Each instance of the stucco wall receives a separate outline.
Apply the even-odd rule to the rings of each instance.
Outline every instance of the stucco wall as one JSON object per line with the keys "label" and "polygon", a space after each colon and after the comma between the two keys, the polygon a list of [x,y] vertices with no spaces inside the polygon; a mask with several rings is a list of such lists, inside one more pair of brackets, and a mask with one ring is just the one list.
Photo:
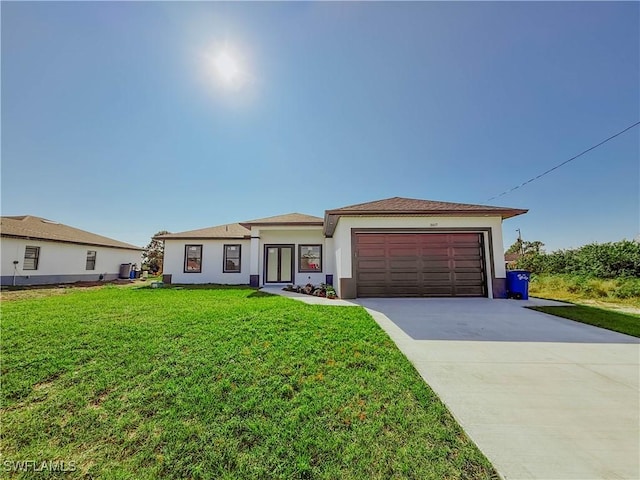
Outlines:
{"label": "stucco wall", "polygon": [[[260,240],[259,255],[259,265],[260,285],[264,285],[264,261],[265,245],[278,244],[294,244],[294,277],[292,283],[298,285],[303,285],[308,283],[317,284],[326,282],[326,274],[334,275],[334,256],[331,250],[331,246],[333,242],[327,242],[322,232],[322,227],[314,227],[286,230],[262,227],[259,231]],[[304,244],[322,245],[322,272],[299,272],[298,245]]]}
{"label": "stucco wall", "polygon": [[[249,284],[250,248],[250,240],[227,239],[229,240],[165,240],[163,273],[172,275],[172,283],[195,284],[202,284],[211,283],[218,284],[241,285]],[[241,273],[223,273],[224,244],[233,245],[241,244]],[[203,245],[201,273],[184,273],[184,265],[185,245]]]}
{"label": "stucco wall", "polygon": [[[336,279],[335,284],[339,295],[341,295],[339,278],[344,278],[348,279],[352,277],[351,229],[356,228],[424,228],[426,232],[430,229],[462,228],[475,229],[490,228],[493,249],[490,253],[488,234],[484,232],[485,242],[485,255],[488,263],[493,256],[493,272],[496,279],[504,279],[506,275],[502,232],[502,217],[443,217],[439,216],[429,217],[356,217],[346,216],[340,218],[333,236],[336,262]],[[492,293],[491,271],[489,266],[488,274],[489,280],[488,291]]]}
{"label": "stucco wall", "polygon": [[[97,280],[102,273],[106,279],[117,278],[121,263],[134,263],[141,266],[141,251],[47,241],[29,240],[1,237],[1,268],[3,285],[9,285],[13,284],[14,268],[13,261],[17,259],[18,263],[16,270],[16,285],[23,285],[70,282],[82,280]],[[40,247],[40,252],[37,270],[23,270],[25,250],[26,246]],[[97,251],[95,270],[86,270],[86,259],[88,250]]]}
{"label": "stucco wall", "polygon": [[[318,284],[326,281],[326,275],[334,273],[334,256],[332,250],[333,240],[324,238],[321,227],[299,227],[299,229],[284,229],[280,227],[265,227],[261,228],[253,227],[252,236],[260,238],[254,244],[258,248],[251,249],[251,240],[165,240],[165,247],[163,273],[172,275],[171,283],[178,283],[201,284],[205,283],[228,284],[250,284],[250,274],[259,275],[259,286],[264,285],[264,250],[266,245],[290,244],[294,245],[294,273],[293,282],[285,282],[302,285],[309,283]],[[302,244],[322,244],[322,272],[298,272],[298,247]],[[242,244],[241,263],[241,273],[223,273],[222,269],[223,261],[223,244]],[[203,245],[202,264],[202,273],[184,273],[184,259],[185,245],[199,245]]]}

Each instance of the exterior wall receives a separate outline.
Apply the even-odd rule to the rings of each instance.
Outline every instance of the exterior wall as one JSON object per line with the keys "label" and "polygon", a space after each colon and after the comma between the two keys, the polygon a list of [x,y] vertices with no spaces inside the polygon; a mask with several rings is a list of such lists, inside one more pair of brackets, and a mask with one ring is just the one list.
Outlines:
{"label": "exterior wall", "polygon": [[[13,285],[15,272],[15,285],[29,285],[63,283],[68,283],[78,281],[97,281],[102,273],[105,280],[110,280],[118,277],[121,264],[126,263],[141,265],[141,251],[88,245],[81,245],[59,242],[1,237],[1,285]],[[25,250],[26,246],[40,247],[40,252],[37,270],[23,270]],[[86,270],[86,258],[88,250],[97,251],[95,270]],[[13,261],[18,261],[15,270]]]}
{"label": "exterior wall", "polygon": [[339,220],[333,237],[336,263],[336,278],[334,282],[338,295],[343,298],[353,297],[355,293],[355,282],[352,278],[352,262],[351,229],[356,228],[380,228],[391,229],[414,228],[435,229],[457,228],[480,229],[490,228],[492,242],[490,246],[488,234],[484,232],[485,248],[485,257],[487,261],[488,292],[490,297],[502,297],[506,274],[504,260],[501,217],[445,217],[441,216],[425,217],[369,217],[343,216]]}
{"label": "exterior wall", "polygon": [[[258,275],[258,286],[265,285],[265,274],[264,261],[265,245],[274,245],[281,244],[294,245],[294,273],[293,282],[284,282],[302,285],[309,283],[317,284],[326,282],[326,276],[334,274],[334,256],[332,250],[333,241],[324,237],[321,227],[294,227],[286,230],[281,227],[253,227],[252,231],[253,243],[250,239],[240,240],[235,239],[217,240],[165,240],[163,273],[171,275],[171,282],[179,284],[250,284],[250,275]],[[298,272],[298,248],[299,244],[322,244],[322,272]],[[241,257],[241,273],[223,273],[223,248],[225,244],[242,244]],[[201,273],[184,273],[185,245],[203,245]]]}
{"label": "exterior wall", "polygon": [[[282,227],[260,227],[258,234],[260,238],[259,247],[259,265],[260,285],[265,285],[265,272],[264,263],[265,245],[280,244],[290,244],[294,245],[294,276],[292,282],[285,282],[284,284],[304,285],[308,283],[316,284],[325,283],[327,275],[334,275],[334,256],[332,250],[332,240],[325,238],[322,231],[322,227],[291,227],[285,231]],[[299,272],[298,245],[317,244],[322,245],[322,272]],[[253,226],[252,231],[252,237],[258,228]]]}
{"label": "exterior wall", "polygon": [[[172,275],[171,282],[181,284],[204,284],[211,283],[215,284],[248,285],[250,276],[250,241],[237,239],[213,240],[194,240],[165,240],[163,273]],[[224,244],[241,244],[241,273],[223,273]],[[184,266],[185,245],[202,245],[202,258],[201,273],[184,273]]]}

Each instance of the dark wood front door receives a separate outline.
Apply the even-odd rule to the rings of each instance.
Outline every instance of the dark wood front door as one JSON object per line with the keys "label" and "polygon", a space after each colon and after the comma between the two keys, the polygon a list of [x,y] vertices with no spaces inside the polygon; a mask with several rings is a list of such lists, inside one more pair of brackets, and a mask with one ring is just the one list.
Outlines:
{"label": "dark wood front door", "polygon": [[265,283],[293,283],[294,245],[266,245],[264,254],[265,276]]}
{"label": "dark wood front door", "polygon": [[471,232],[467,233],[356,233],[356,250],[355,254],[357,297],[369,297],[417,296],[424,297],[478,297],[487,296],[483,238],[482,233]]}

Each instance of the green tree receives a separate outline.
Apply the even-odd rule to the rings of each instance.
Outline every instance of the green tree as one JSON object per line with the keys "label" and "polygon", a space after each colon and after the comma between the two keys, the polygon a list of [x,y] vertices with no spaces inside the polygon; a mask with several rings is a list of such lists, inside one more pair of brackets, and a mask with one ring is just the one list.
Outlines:
{"label": "green tree", "polygon": [[152,238],[149,244],[145,248],[143,255],[143,261],[144,267],[154,274],[161,271],[163,266],[164,246],[164,241],[156,238],[158,236],[171,233],[165,230],[163,230],[156,233]]}
{"label": "green tree", "polygon": [[523,241],[519,238],[517,238],[515,242],[509,247],[505,253],[507,254],[522,253],[522,247]]}
{"label": "green tree", "polygon": [[539,254],[544,252],[542,248],[545,244],[540,241],[524,241],[522,246],[522,250],[525,255],[530,254]]}
{"label": "green tree", "polygon": [[523,241],[520,237],[507,249],[506,254],[520,253],[525,255],[528,254],[538,254],[543,252],[544,243],[540,241]]}

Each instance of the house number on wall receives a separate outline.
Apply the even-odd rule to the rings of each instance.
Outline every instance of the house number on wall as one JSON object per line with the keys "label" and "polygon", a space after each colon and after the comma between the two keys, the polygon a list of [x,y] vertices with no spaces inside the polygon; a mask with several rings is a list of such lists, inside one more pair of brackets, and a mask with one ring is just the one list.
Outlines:
{"label": "house number on wall", "polygon": [[434,227],[438,226],[438,223],[430,223],[431,228],[432,227]]}

